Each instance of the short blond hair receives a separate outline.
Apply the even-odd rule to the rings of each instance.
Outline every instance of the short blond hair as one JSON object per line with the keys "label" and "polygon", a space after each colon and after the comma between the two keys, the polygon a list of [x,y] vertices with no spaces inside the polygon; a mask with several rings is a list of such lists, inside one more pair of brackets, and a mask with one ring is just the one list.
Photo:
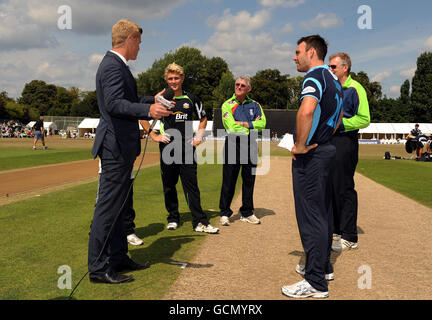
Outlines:
{"label": "short blond hair", "polygon": [[117,22],[112,28],[112,47],[115,48],[121,46],[125,41],[130,34],[134,37],[138,37],[139,34],[142,34],[142,28],[140,27],[135,23],[127,19],[122,19]]}
{"label": "short blond hair", "polygon": [[348,65],[348,74],[350,74],[351,68],[351,60],[350,56],[346,53],[342,52],[338,52],[338,53],[333,54],[329,57],[329,61],[337,57],[338,57],[342,60],[341,61],[342,66]]}
{"label": "short blond hair", "polygon": [[169,64],[165,69],[164,76],[165,80],[167,77],[168,73],[177,73],[181,75],[182,76],[184,76],[184,71],[183,67],[182,67],[174,62],[174,63]]}

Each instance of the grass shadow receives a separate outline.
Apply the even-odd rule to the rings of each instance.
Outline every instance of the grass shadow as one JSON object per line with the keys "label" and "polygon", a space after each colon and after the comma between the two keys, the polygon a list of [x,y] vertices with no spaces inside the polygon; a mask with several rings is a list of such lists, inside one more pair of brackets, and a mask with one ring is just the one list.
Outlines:
{"label": "grass shadow", "polygon": [[164,230],[164,224],[160,223],[152,223],[147,226],[135,229],[135,232],[138,237],[143,238],[151,236],[156,235]]}

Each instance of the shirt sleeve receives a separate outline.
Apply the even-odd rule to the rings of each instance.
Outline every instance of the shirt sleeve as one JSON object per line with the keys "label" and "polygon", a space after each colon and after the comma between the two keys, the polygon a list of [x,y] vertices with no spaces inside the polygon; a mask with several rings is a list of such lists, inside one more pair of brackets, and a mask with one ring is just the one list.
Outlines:
{"label": "shirt sleeve", "polygon": [[350,118],[343,118],[342,123],[343,130],[346,132],[368,127],[370,123],[370,114],[368,101],[366,92],[363,87],[360,86],[355,88],[359,99],[356,99],[356,103],[358,100],[358,108],[357,114]]}
{"label": "shirt sleeve", "polygon": [[250,130],[246,128],[237,124],[233,116],[233,110],[231,106],[236,107],[232,104],[227,103],[229,102],[225,102],[222,106],[222,122],[227,133],[248,134]]}
{"label": "shirt sleeve", "polygon": [[315,78],[311,76],[308,77],[304,79],[302,89],[300,96],[300,101],[304,98],[309,96],[314,98],[318,100],[319,103],[321,100],[323,91],[321,82]]}
{"label": "shirt sleeve", "polygon": [[[261,131],[265,128],[266,124],[266,118],[262,108],[260,104],[258,102],[257,104],[257,111],[255,115],[255,119],[258,118],[259,115],[260,119],[261,120],[252,121],[250,125],[250,129],[254,129],[258,131]],[[251,125],[252,123],[252,127]]]}

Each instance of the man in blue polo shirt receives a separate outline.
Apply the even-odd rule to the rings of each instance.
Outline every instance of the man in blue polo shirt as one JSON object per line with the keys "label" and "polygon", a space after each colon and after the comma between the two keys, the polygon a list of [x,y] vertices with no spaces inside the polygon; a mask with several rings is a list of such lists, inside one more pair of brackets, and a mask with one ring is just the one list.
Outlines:
{"label": "man in blue polo shirt", "polygon": [[293,185],[296,215],[301,239],[306,256],[306,266],[296,265],[296,272],[304,276],[304,280],[289,286],[282,286],[282,293],[292,298],[304,298],[308,297],[323,298],[328,297],[328,288],[326,280],[332,280],[334,276],[330,258],[332,235],[331,185],[329,177],[330,163],[337,149],[329,142],[332,136],[340,122],[342,114],[342,87],[337,77],[330,72],[328,66],[324,65],[324,61],[327,51],[327,42],[317,34],[299,39],[295,59],[298,72],[307,72],[303,82],[300,98],[300,106],[296,116],[295,143],[291,151],[293,159],[292,166]]}

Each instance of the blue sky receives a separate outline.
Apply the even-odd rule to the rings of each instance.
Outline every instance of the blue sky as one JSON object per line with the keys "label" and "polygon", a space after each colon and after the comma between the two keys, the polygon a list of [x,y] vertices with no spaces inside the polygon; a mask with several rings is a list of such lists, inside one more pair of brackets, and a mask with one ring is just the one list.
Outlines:
{"label": "blue sky", "polygon": [[[400,86],[406,78],[411,80],[416,68],[416,60],[420,53],[432,50],[432,35],[431,2],[426,0],[403,1],[399,0],[321,0],[206,0],[121,0],[0,0],[0,91],[5,90],[13,97],[19,97],[26,82],[36,79],[67,87],[75,86],[85,90],[94,90],[94,79],[98,64],[111,45],[110,33],[112,25],[121,18],[128,18],[139,24],[144,30],[141,48],[137,61],[131,64],[134,75],[146,70],[167,52],[186,45],[198,48],[208,57],[219,56],[226,60],[235,75],[246,73],[253,75],[259,70],[273,68],[294,76],[299,75],[292,60],[297,40],[302,36],[319,33],[329,42],[329,54],[340,51],[348,52],[352,58],[354,72],[366,71],[371,79],[379,81],[383,87],[383,93],[390,97],[398,97]],[[72,14],[72,30],[60,30],[56,24],[61,15],[57,11],[61,5],[70,6]],[[357,22],[361,15],[357,11],[361,5],[369,5],[372,13],[372,29],[359,30]]]}

